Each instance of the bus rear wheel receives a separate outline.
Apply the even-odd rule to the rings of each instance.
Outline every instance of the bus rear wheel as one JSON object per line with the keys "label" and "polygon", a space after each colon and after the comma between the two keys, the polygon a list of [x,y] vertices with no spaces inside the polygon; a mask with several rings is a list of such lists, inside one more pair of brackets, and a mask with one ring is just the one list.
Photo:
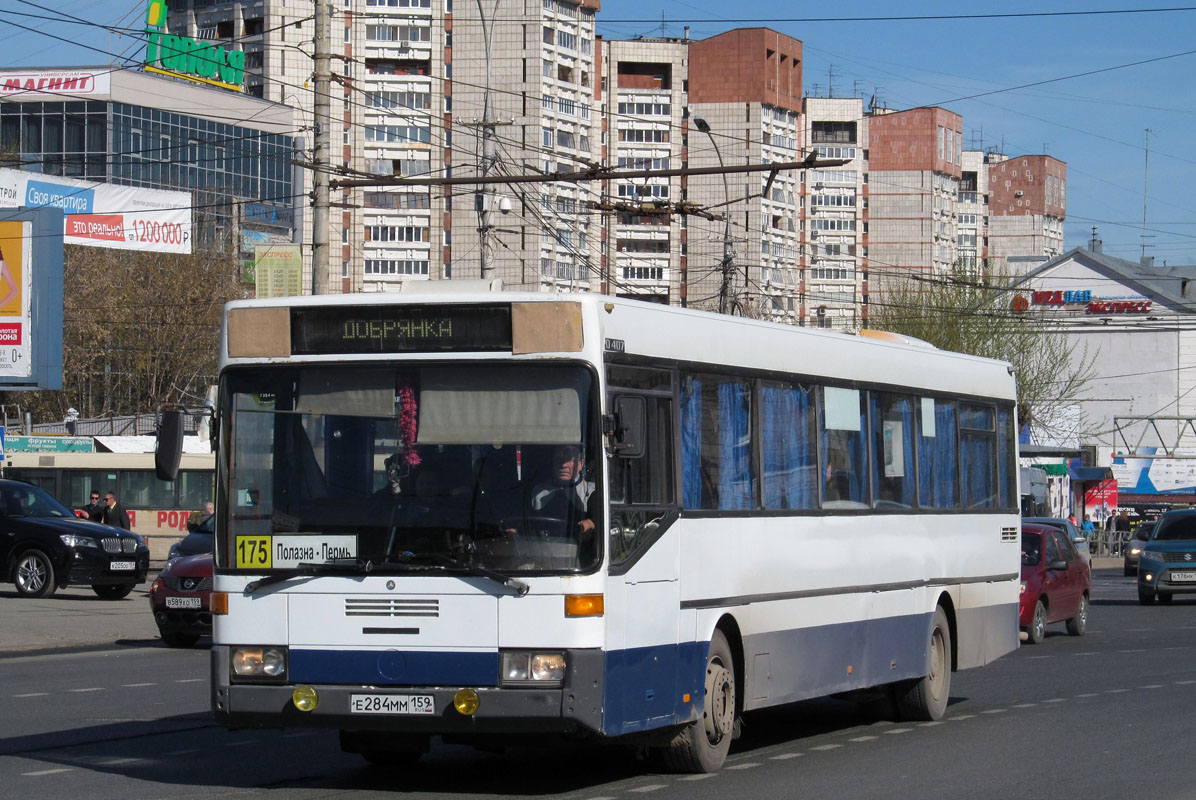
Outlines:
{"label": "bus rear wheel", "polygon": [[665,766],[672,771],[690,773],[710,773],[718,771],[725,762],[734,733],[736,714],[736,683],[732,653],[724,634],[719,630],[715,630],[709,648],[705,676],[705,693],[702,718],[691,723],[681,730],[670,743],[663,748],[661,753]]}
{"label": "bus rear wheel", "polygon": [[951,634],[946,615],[941,606],[935,610],[929,641],[929,673],[923,677],[896,690],[896,703],[901,719],[909,721],[936,721],[942,717],[947,707],[951,680]]}

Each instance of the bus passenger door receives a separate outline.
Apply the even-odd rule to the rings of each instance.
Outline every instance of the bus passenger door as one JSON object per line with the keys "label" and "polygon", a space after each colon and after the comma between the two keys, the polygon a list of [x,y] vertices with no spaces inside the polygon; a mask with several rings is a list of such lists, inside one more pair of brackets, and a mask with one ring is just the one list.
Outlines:
{"label": "bus passenger door", "polygon": [[[680,614],[679,547],[673,525],[678,516],[674,499],[672,449],[673,431],[671,375],[660,391],[627,392],[612,389],[610,406],[616,427],[634,417],[634,441],[630,441],[633,432],[614,430],[608,441],[608,468],[610,492],[609,556],[612,594],[619,593],[618,608],[609,620],[604,728],[613,735],[672,724],[678,712],[677,687],[679,660],[678,630]],[[620,374],[648,373],[657,371],[618,368]]]}

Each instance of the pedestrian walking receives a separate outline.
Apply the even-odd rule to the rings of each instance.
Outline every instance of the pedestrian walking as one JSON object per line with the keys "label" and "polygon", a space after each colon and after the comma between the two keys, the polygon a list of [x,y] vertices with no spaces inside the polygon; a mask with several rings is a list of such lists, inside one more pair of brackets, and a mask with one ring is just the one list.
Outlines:
{"label": "pedestrian walking", "polygon": [[108,525],[126,530],[130,530],[131,526],[128,514],[124,507],[118,503],[113,492],[109,491],[104,495],[104,507],[101,522]]}

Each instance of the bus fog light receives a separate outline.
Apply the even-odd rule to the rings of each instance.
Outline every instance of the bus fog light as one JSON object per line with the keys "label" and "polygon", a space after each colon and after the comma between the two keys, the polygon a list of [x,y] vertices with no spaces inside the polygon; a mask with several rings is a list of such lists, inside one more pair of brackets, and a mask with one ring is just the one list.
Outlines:
{"label": "bus fog light", "polygon": [[453,701],[454,707],[462,716],[471,716],[477,712],[480,704],[480,699],[476,691],[471,689],[460,689],[454,694]]}
{"label": "bus fog light", "polygon": [[564,654],[536,654],[531,657],[531,676],[534,681],[552,681],[557,682],[562,681],[564,677],[566,664]]}
{"label": "bus fog light", "polygon": [[316,691],[313,687],[304,685],[296,687],[293,692],[292,697],[293,703],[298,710],[305,712],[309,712],[315,709],[318,704],[318,695]]}

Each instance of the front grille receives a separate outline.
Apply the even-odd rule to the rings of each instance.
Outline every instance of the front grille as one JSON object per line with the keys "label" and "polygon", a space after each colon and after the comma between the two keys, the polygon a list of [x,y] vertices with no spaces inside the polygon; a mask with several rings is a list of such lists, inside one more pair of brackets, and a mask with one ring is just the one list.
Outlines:
{"label": "front grille", "polygon": [[1163,561],[1171,563],[1191,563],[1196,567],[1196,553],[1191,552],[1187,553],[1173,552],[1163,553]]}
{"label": "front grille", "polygon": [[168,589],[178,592],[200,592],[212,590],[213,585],[213,578],[210,576],[205,577],[181,576],[169,576],[162,579]]}
{"label": "front grille", "polygon": [[407,598],[347,598],[345,602],[345,616],[404,617],[426,617],[437,618],[439,614],[439,599]]}
{"label": "front grille", "polygon": [[137,547],[136,539],[128,538],[109,537],[102,539],[102,547],[107,553],[114,554],[124,553],[130,554],[135,552]]}

